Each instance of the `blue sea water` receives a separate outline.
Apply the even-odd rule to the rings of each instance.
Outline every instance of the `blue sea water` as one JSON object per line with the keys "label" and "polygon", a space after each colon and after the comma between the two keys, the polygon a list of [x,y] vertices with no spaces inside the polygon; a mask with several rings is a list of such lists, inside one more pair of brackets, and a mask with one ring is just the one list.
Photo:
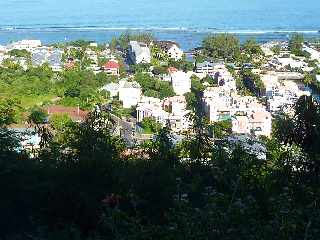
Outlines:
{"label": "blue sea water", "polygon": [[183,48],[186,49],[197,46],[206,34],[218,32],[231,32],[239,35],[242,40],[253,36],[259,41],[286,39],[292,32],[302,32],[307,38],[319,37],[320,23],[320,0],[180,0],[43,0],[0,0],[0,44],[25,38],[37,38],[46,43],[58,42],[79,39],[95,40],[101,42],[109,41],[113,37],[128,29],[132,31],[145,31],[153,33],[158,38],[175,40],[180,42]]}

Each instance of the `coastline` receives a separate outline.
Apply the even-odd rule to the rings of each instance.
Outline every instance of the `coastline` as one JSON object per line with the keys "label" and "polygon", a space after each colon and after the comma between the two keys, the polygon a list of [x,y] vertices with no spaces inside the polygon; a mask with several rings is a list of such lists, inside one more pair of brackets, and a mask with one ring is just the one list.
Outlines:
{"label": "coastline", "polygon": [[78,40],[80,39],[94,41],[101,43],[109,42],[114,37],[119,37],[123,32],[140,33],[148,33],[152,34],[159,39],[169,39],[180,43],[183,50],[189,50],[199,46],[204,37],[211,34],[224,33],[230,33],[236,35],[243,42],[248,39],[255,38],[258,43],[264,43],[270,41],[287,41],[290,35],[296,33],[302,33],[307,41],[314,38],[320,38],[320,32],[315,29],[275,29],[263,30],[255,29],[251,30],[247,29],[228,29],[204,28],[164,27],[134,27],[130,28],[122,27],[83,26],[79,27],[75,26],[18,26],[14,27],[2,26],[0,29],[0,44],[7,44],[13,41],[17,41],[23,39],[40,39],[44,44],[48,44]]}

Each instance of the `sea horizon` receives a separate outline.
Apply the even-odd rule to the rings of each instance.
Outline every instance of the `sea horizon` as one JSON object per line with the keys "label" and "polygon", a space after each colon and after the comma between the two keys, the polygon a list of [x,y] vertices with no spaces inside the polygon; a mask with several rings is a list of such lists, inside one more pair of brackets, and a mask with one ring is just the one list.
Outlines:
{"label": "sea horizon", "polygon": [[290,34],[296,32],[304,34],[307,39],[319,37],[320,21],[318,14],[320,7],[320,2],[315,0],[304,1],[300,0],[285,1],[271,0],[267,1],[249,0],[222,0],[218,1],[206,0],[199,2],[195,0],[179,0],[171,1],[167,0],[157,1],[153,0],[119,1],[111,0],[107,1],[97,0],[71,0],[67,1],[59,0],[52,1],[48,0],[9,0],[0,2],[0,45],[26,38],[38,38],[47,44],[58,42],[70,41],[80,39],[102,42],[106,42],[126,31],[145,32],[150,32],[160,39],[178,41],[184,50],[199,46],[203,37],[209,34],[228,32],[239,36],[241,41],[254,37],[259,43],[271,40],[286,40]]}

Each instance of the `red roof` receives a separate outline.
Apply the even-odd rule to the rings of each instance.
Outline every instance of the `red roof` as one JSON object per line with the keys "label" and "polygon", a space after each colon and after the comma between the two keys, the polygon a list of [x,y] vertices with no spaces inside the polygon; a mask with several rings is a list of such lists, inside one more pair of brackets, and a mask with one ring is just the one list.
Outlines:
{"label": "red roof", "polygon": [[47,111],[50,116],[53,114],[66,114],[72,119],[77,121],[80,120],[84,120],[87,116],[89,112],[88,111],[84,111],[76,107],[66,107],[59,105],[55,105],[53,106],[49,106],[47,109]]}
{"label": "red roof", "polygon": [[105,64],[104,67],[106,69],[112,69],[116,68],[119,69],[120,67],[119,63],[115,61],[111,60]]}
{"label": "red roof", "polygon": [[75,65],[75,63],[73,62],[69,62],[64,65],[64,66],[66,69],[70,69],[74,67]]}

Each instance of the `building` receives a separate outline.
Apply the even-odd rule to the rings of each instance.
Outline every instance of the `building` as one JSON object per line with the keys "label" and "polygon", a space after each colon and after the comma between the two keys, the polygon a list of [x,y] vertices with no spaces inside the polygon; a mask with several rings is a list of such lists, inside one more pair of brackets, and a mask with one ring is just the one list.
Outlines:
{"label": "building", "polygon": [[173,97],[167,98],[161,101],[160,99],[149,97],[143,97],[138,104],[137,109],[137,118],[138,122],[142,122],[144,118],[148,117],[154,119],[163,126],[168,124],[173,132],[179,132],[184,131],[189,129],[191,125],[191,122],[188,116],[190,111],[186,109],[187,104],[184,96],[175,96]]}
{"label": "building", "polygon": [[54,72],[57,72],[62,71],[62,60],[63,50],[57,49],[53,49],[46,47],[41,47],[34,49],[31,56],[32,64],[35,66],[40,66],[45,63],[46,63],[51,67]]}
{"label": "building", "polygon": [[249,118],[245,115],[237,115],[232,117],[232,130],[234,133],[241,134],[250,134]]}
{"label": "building", "polygon": [[92,42],[88,45],[91,47],[97,48],[98,47],[98,43],[94,42]]}
{"label": "building", "polygon": [[197,63],[196,66],[196,73],[200,73],[208,75],[213,75],[214,73],[214,64],[210,62],[206,61],[205,61],[201,63]]}
{"label": "building", "polygon": [[189,74],[182,71],[172,72],[171,77],[172,86],[174,90],[174,92],[178,95],[182,95],[191,91],[191,79]]}
{"label": "building", "polygon": [[249,134],[257,136],[264,136],[269,137],[271,136],[272,126],[272,120],[271,113],[265,110],[263,111],[254,112],[248,115],[236,115],[232,117],[232,131],[237,134]]}
{"label": "building", "polygon": [[42,45],[40,40],[20,40],[22,41],[15,42],[7,46],[7,50],[9,51],[15,49],[20,50],[24,50],[31,51],[36,48],[41,47],[41,45]]}
{"label": "building", "polygon": [[120,89],[120,85],[116,83],[110,83],[106,85],[99,90],[101,91],[105,91],[109,92],[110,96],[110,97],[114,97],[118,95]]}
{"label": "building", "polygon": [[261,111],[257,112],[253,112],[249,117],[250,128],[252,132],[253,132],[255,136],[264,136],[269,137],[271,136],[272,128],[272,117],[270,112],[266,111]]}
{"label": "building", "polygon": [[140,86],[139,83],[135,82],[125,82],[121,88],[120,86],[119,93],[119,100],[122,101],[123,105],[123,108],[130,108],[137,105],[141,98],[142,91]]}
{"label": "building", "polygon": [[134,64],[146,63],[150,63],[151,61],[151,52],[147,44],[140,42],[134,41],[130,41],[129,46],[129,56],[131,60]]}
{"label": "building", "polygon": [[151,118],[155,119],[158,123],[160,123],[164,126],[169,116],[169,113],[162,109],[162,103],[160,99],[151,97],[143,97],[139,103],[138,102],[137,111],[137,120],[138,122],[142,122],[144,118]]}
{"label": "building", "polygon": [[108,74],[115,76],[119,76],[120,74],[120,63],[119,65],[118,61],[114,60],[110,60],[103,66],[103,70]]}
{"label": "building", "polygon": [[157,41],[156,44],[158,46],[167,54],[169,58],[173,59],[176,61],[181,60],[183,56],[183,52],[178,44],[172,41]]}
{"label": "building", "polygon": [[163,100],[163,108],[170,112],[167,122],[169,125],[172,131],[177,132],[179,132],[187,130],[191,127],[192,123],[189,117],[190,110],[187,110],[187,104],[186,100],[184,96],[173,96],[175,97],[170,97]]}
{"label": "building", "polygon": [[233,101],[232,94],[232,92],[225,88],[221,87],[208,87],[204,92],[203,100],[204,100],[205,105],[205,109],[208,117],[211,122],[214,122],[222,120],[226,120],[231,118],[231,109]]}

